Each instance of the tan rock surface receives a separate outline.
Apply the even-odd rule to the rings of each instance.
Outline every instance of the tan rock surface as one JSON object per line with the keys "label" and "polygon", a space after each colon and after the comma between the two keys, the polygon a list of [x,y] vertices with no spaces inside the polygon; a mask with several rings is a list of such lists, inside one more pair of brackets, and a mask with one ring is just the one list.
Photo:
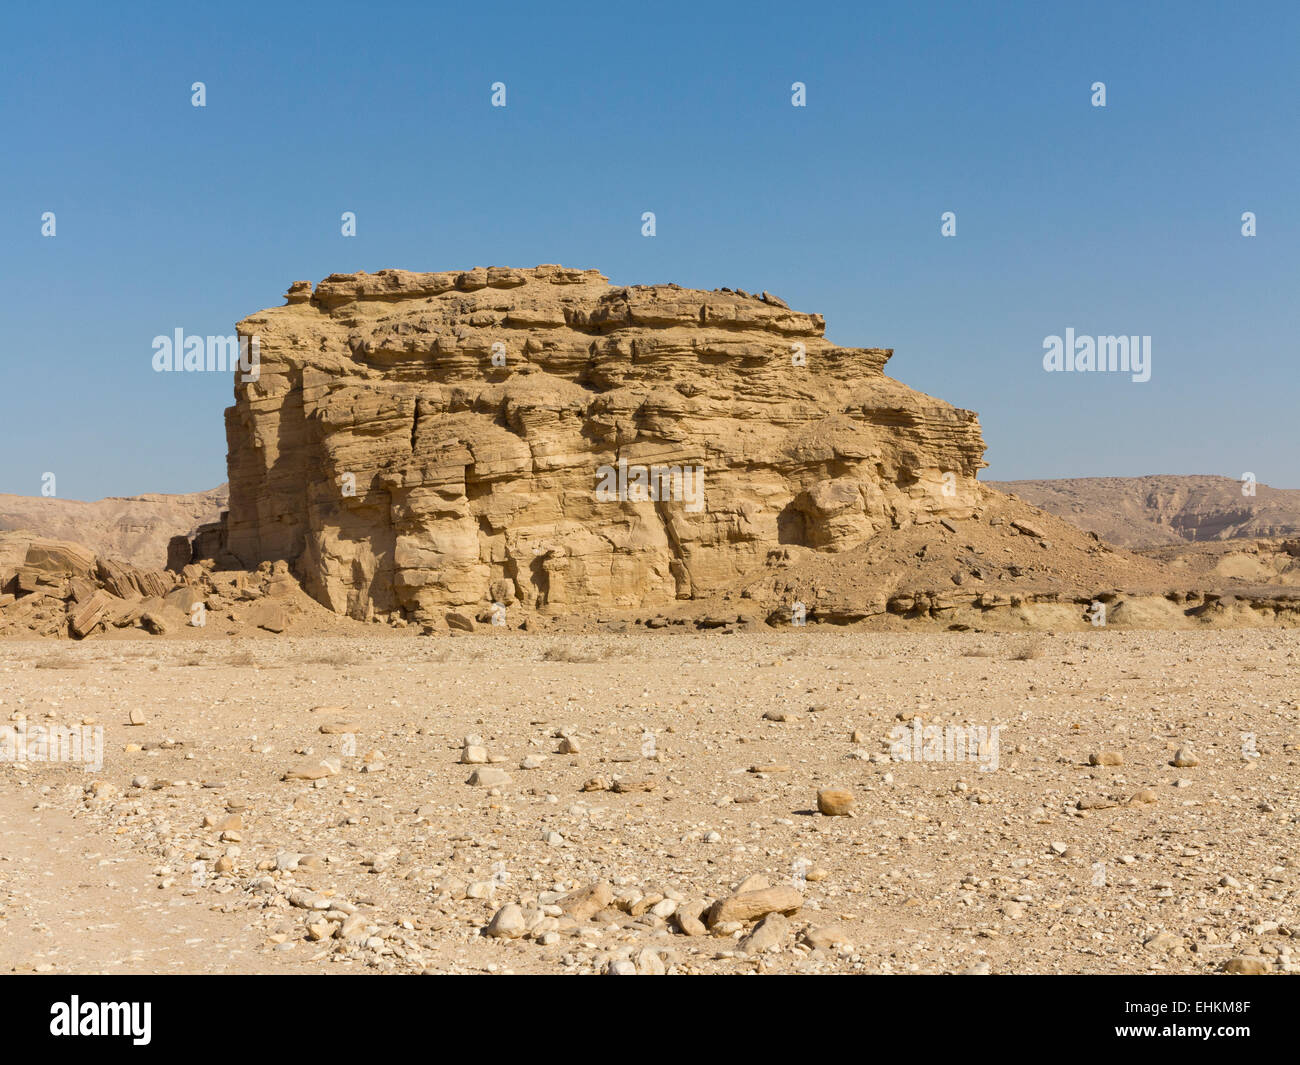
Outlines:
{"label": "tan rock surface", "polygon": [[[503,605],[560,613],[602,608],[632,608],[702,597],[763,566],[769,550],[787,544],[844,552],[890,529],[970,515],[979,503],[983,444],[976,415],[908,388],[883,374],[889,350],[840,348],[825,339],[822,318],[739,292],[686,290],[674,285],[621,287],[594,271],[546,267],[421,274],[398,270],[330,276],[315,288],[297,283],[287,305],[246,317],[238,331],[260,338],[260,377],[236,384],[236,405],[226,412],[231,484],[228,547],[246,568],[267,560],[289,560],[312,597],[354,618],[399,611],[413,620],[440,624],[448,609]],[[703,505],[694,509],[689,482],[670,500],[597,500],[599,469],[622,462],[637,466],[699,467],[703,472]]]}

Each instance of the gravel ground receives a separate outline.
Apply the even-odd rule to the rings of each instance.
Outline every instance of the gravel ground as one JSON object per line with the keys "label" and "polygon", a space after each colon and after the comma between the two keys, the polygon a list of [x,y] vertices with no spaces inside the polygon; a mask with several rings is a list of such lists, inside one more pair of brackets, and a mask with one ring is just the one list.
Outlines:
{"label": "gravel ground", "polygon": [[0,724],[32,734],[37,725],[103,728],[103,768],[40,761],[0,764],[0,971],[389,972],[972,972],[976,973],[1291,972],[1296,929],[1299,711],[1293,680],[1300,635],[1290,630],[1036,634],[894,634],[811,627],[780,633],[326,638],[263,640],[0,644]]}

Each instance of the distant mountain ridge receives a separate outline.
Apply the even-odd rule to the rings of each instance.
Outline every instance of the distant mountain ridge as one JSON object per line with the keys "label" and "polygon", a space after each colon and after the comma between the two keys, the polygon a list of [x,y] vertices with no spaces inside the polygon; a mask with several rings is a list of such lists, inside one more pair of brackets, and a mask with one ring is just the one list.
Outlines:
{"label": "distant mountain ridge", "polygon": [[227,505],[228,489],[224,484],[207,491],[183,494],[145,494],[128,497],[108,497],[95,502],[0,494],[0,531],[27,531],[38,537],[81,543],[101,557],[119,559],[144,568],[163,569],[168,561],[168,544],[173,536],[191,536],[199,525],[216,521]]}
{"label": "distant mountain ridge", "polygon": [[1145,548],[1179,543],[1300,536],[1300,489],[1275,489],[1261,483],[1254,485],[1254,495],[1244,494],[1241,480],[1215,475],[1154,475],[1130,478],[1108,477],[986,482],[991,487],[1016,496],[1120,547]]}

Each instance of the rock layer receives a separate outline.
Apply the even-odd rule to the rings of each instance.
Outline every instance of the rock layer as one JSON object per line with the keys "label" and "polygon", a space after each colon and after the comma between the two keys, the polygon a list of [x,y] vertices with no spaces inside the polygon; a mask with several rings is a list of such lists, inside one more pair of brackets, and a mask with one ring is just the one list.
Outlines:
{"label": "rock layer", "polygon": [[[238,324],[239,334],[259,338],[260,370],[257,380],[236,379],[236,403],[226,413],[230,499],[224,545],[240,566],[287,560],[311,595],[337,612],[360,618],[389,613],[440,626],[447,611],[500,604],[553,613],[632,608],[704,596],[762,567],[770,549],[791,544],[835,554],[867,542],[884,530],[966,516],[979,504],[983,443],[976,415],[912,390],[882,372],[891,350],[842,348],[826,340],[821,316],[794,311],[774,296],[656,286],[615,286],[594,270],[541,267],[433,273],[334,274],[316,286],[295,282],[284,306],[255,313]],[[603,471],[620,465],[702,470],[702,504],[692,507],[690,491],[604,501],[597,493]]]}

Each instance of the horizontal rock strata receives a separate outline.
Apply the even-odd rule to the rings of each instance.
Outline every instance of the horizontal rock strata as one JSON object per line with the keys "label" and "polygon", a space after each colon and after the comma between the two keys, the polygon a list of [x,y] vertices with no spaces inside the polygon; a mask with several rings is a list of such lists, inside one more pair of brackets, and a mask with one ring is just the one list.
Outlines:
{"label": "horizontal rock strata", "polygon": [[[544,266],[530,269],[334,274],[316,286],[295,282],[283,307],[257,312],[239,323],[239,334],[259,338],[260,364],[257,380],[236,379],[236,403],[226,414],[230,497],[224,547],[242,567],[286,559],[314,599],[356,618],[392,614],[441,626],[448,611],[505,606],[554,613],[626,609],[702,597],[762,567],[770,548],[792,544],[831,553],[849,550],[888,529],[968,515],[978,503],[983,444],[976,415],[915,391],[883,374],[890,350],[842,348],[826,340],[821,316],[794,311],[776,297],[728,290],[705,292],[669,285],[617,287],[596,271]],[[617,493],[619,467],[700,471],[698,484],[663,474],[655,498]]]}

